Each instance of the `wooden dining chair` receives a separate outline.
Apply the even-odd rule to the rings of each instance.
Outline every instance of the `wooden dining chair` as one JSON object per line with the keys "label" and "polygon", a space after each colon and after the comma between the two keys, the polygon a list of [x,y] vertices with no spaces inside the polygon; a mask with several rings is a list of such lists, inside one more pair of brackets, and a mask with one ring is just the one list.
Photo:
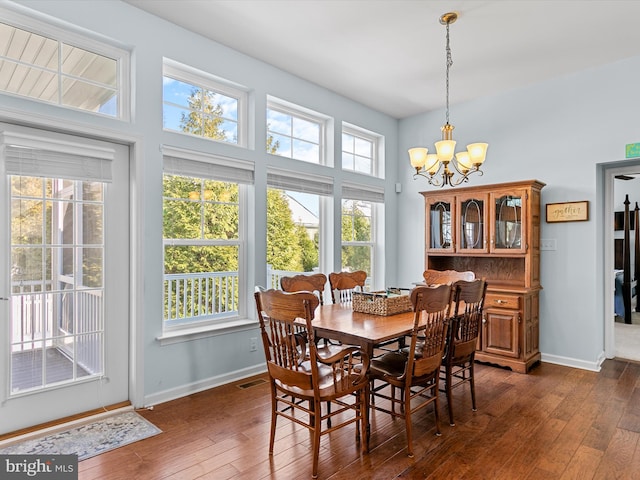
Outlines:
{"label": "wooden dining chair", "polygon": [[[269,453],[273,455],[277,418],[282,417],[308,429],[312,435],[312,448],[313,454],[312,477],[317,479],[320,441],[321,436],[351,424],[355,424],[356,441],[360,441],[363,454],[368,452],[368,413],[367,408],[368,380],[366,375],[369,365],[368,355],[356,347],[345,347],[341,353],[329,358],[320,357],[316,350],[312,325],[313,313],[319,302],[318,298],[311,292],[286,293],[279,290],[267,290],[254,293],[270,384],[272,406]],[[294,321],[299,318],[304,319],[306,323],[307,344],[310,352],[309,357],[302,362],[300,354],[301,348],[298,330],[300,324]],[[322,413],[322,402],[331,402],[334,411]],[[323,428],[323,421],[335,416],[334,426]]]}
{"label": "wooden dining chair", "polygon": [[[452,288],[448,285],[440,285],[435,287],[419,286],[412,290],[410,296],[414,310],[414,321],[408,353],[396,352],[386,353],[377,359],[372,359],[369,372],[371,395],[371,409],[382,411],[396,417],[403,417],[406,424],[408,456],[413,457],[411,415],[433,403],[434,409],[436,435],[440,435],[439,418],[439,374],[447,337],[448,315],[452,299]],[[396,389],[400,390],[400,395],[396,396]],[[424,338],[419,344],[418,336]],[[390,385],[390,395],[386,392]],[[401,408],[396,412],[396,404]],[[387,403],[381,404],[381,399]]]}
{"label": "wooden dining chair", "polygon": [[[323,305],[324,291],[327,280],[327,275],[320,273],[309,275],[302,274],[291,276],[284,276],[280,278],[280,283],[282,291],[292,293],[292,292],[309,291],[315,293],[318,297],[321,305]],[[316,338],[316,344],[319,354],[324,357],[328,357],[334,355],[342,349],[341,343],[324,338]]]}
{"label": "wooden dining chair", "polygon": [[323,272],[309,275],[302,274],[291,276],[284,276],[280,278],[280,286],[283,291],[288,292],[310,291],[316,293],[318,296],[322,306],[324,303],[324,292],[327,281],[327,276]]}
{"label": "wooden dining chair", "polygon": [[346,303],[352,301],[351,293],[356,289],[364,290],[367,274],[365,271],[346,272],[329,273],[329,278],[332,301],[334,303]]}
{"label": "wooden dining chair", "polygon": [[441,369],[441,379],[443,383],[442,391],[446,392],[450,425],[454,427],[452,389],[469,383],[472,403],[472,410],[476,412],[476,403],[474,369],[474,360],[483,313],[484,301],[486,294],[487,284],[483,278],[471,281],[459,281],[453,284],[454,294],[454,309],[451,320],[449,337],[446,352]]}
{"label": "wooden dining chair", "polygon": [[475,273],[472,271],[438,270],[428,269],[423,272],[424,281],[428,285],[451,284],[459,280],[471,281],[475,279]]}

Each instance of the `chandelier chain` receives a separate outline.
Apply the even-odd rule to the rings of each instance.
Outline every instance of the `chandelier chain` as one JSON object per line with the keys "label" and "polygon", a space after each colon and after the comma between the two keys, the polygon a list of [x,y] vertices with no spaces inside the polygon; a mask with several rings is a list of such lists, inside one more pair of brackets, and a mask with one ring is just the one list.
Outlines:
{"label": "chandelier chain", "polygon": [[453,64],[450,46],[450,39],[449,32],[450,22],[447,22],[446,25],[446,123],[449,124],[449,74],[450,68]]}

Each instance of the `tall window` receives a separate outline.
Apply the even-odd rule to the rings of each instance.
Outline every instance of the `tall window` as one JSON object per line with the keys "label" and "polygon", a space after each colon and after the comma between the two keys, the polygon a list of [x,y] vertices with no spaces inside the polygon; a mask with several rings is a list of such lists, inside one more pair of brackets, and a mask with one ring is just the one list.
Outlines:
{"label": "tall window", "polygon": [[380,158],[379,151],[382,140],[380,136],[367,131],[355,126],[344,123],[342,133],[342,168],[360,173],[371,175],[378,175],[378,173],[383,171],[380,162]]}
{"label": "tall window", "polygon": [[[51,26],[20,17],[23,23],[33,23],[33,28],[18,27],[5,20],[0,25],[0,91],[10,94],[19,95],[65,107],[79,109],[114,117],[128,119],[128,90],[129,52],[74,34],[72,41],[60,37]],[[10,12],[0,11],[8,17],[18,17]]]}
{"label": "tall window", "polygon": [[373,243],[372,212],[372,207],[371,202],[367,202],[344,199],[342,205],[342,269],[348,271],[365,270],[370,277],[372,273]]}
{"label": "tall window", "polygon": [[295,272],[311,272],[320,270],[322,251],[321,239],[324,220],[322,205],[324,199],[332,193],[332,180],[326,177],[303,175],[269,168],[268,174],[267,209],[267,263],[273,272],[269,280],[273,283],[270,287],[277,287],[277,277]]}
{"label": "tall window", "polygon": [[245,269],[243,260],[244,236],[242,219],[244,210],[244,184],[252,182],[253,174],[249,167],[242,169],[240,162],[233,167],[214,163],[216,159],[202,155],[202,161],[175,157],[184,153],[165,146],[163,188],[164,287],[164,320],[165,330],[217,323],[238,316],[242,313],[239,307],[243,299],[242,279]]}
{"label": "tall window", "polygon": [[246,122],[247,94],[245,90],[207,74],[169,60],[165,59],[163,71],[163,125],[165,129],[203,137],[223,142],[246,146]]}
{"label": "tall window", "polygon": [[326,124],[326,118],[316,113],[271,99],[268,103],[267,112],[267,152],[286,157],[318,164],[326,163],[324,156],[325,147],[324,143]]}
{"label": "tall window", "polygon": [[349,271],[363,270],[367,272],[369,278],[375,278],[376,272],[376,252],[378,232],[381,226],[377,224],[378,217],[377,213],[384,200],[383,191],[371,186],[370,187],[349,185],[344,184],[342,191],[343,195],[342,208],[342,220],[341,224],[342,230],[342,269]]}

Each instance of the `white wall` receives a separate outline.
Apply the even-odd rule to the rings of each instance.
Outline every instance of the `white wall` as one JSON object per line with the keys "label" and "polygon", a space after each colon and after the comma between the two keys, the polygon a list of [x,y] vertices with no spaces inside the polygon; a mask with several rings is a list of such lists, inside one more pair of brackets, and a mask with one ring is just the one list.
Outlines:
{"label": "white wall", "polygon": [[[640,118],[637,114],[640,97],[637,80],[640,74],[640,56],[616,63],[460,105],[451,104],[451,123],[456,126],[454,137],[461,146],[476,140],[490,143],[483,176],[472,178],[472,184],[489,184],[526,179],[537,179],[547,184],[542,193],[542,239],[557,239],[557,251],[542,251],[541,266],[540,345],[544,360],[596,369],[603,357],[604,341],[602,203],[597,165],[612,162],[624,166],[625,145],[640,141]],[[423,265],[416,258],[423,259],[423,197],[417,193],[430,188],[423,179],[413,180],[405,149],[418,144],[432,145],[438,138],[444,115],[443,111],[404,119],[400,123],[398,176],[403,184],[403,193],[399,201],[399,252],[416,252],[412,257],[398,256],[398,282],[402,284],[419,279]],[[549,202],[590,201],[590,221],[546,224],[543,206]]]}
{"label": "white wall", "polygon": [[[251,293],[255,284],[263,285],[266,277],[266,200],[266,167],[270,164],[284,168],[291,167],[293,160],[266,155],[262,149],[244,149],[162,130],[162,58],[166,57],[249,87],[255,103],[254,145],[262,146],[266,137],[266,96],[272,95],[330,116],[334,119],[336,131],[333,154],[340,164],[340,126],[344,121],[383,135],[385,139],[387,163],[385,181],[344,172],[340,169],[308,164],[302,165],[308,172],[335,176],[335,192],[340,192],[342,182],[346,179],[385,186],[387,234],[382,243],[395,252],[396,232],[395,154],[397,150],[397,121],[329,91],[166,22],[119,1],[25,0],[19,4],[105,37],[132,49],[134,115],[131,123],[63,109],[1,94],[2,109],[14,110],[38,123],[67,125],[76,123],[84,128],[97,130],[114,139],[136,137],[134,148],[141,151],[142,175],[132,187],[140,195],[134,208],[140,211],[143,224],[140,231],[142,238],[140,279],[145,283],[141,288],[142,338],[139,344],[144,348],[143,363],[137,371],[143,378],[141,404],[155,403],[266,369],[262,351],[249,353],[249,338],[259,337],[256,325],[244,331],[162,346],[156,339],[162,330],[162,163],[160,147],[165,144],[239,158],[255,162],[255,194],[251,195],[257,214],[248,222],[254,233],[249,241],[250,275],[245,286]],[[395,262],[387,262],[385,283],[392,284],[396,275]],[[253,297],[249,294],[246,308],[249,316],[255,318]],[[340,269],[340,248],[337,248],[332,262],[335,268]],[[340,243],[339,229],[335,229],[334,242]]]}

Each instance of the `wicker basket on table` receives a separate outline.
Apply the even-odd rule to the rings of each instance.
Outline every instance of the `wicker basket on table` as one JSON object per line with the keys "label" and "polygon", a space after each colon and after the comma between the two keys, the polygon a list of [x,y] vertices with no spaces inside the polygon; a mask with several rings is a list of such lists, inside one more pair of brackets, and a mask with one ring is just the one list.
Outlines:
{"label": "wicker basket on table", "polygon": [[376,315],[387,316],[405,312],[412,310],[412,305],[408,294],[389,294],[385,291],[376,291],[374,292],[352,292],[352,305],[353,311],[372,314]]}

